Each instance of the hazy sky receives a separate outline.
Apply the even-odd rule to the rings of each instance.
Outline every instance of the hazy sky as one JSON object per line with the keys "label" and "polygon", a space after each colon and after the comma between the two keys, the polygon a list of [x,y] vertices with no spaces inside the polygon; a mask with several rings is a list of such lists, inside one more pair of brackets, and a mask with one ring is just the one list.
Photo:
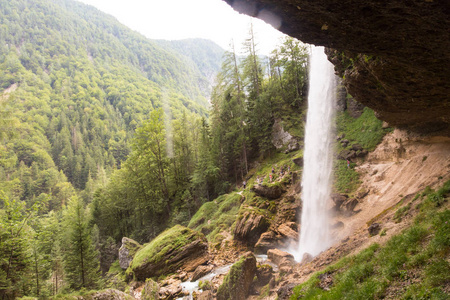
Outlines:
{"label": "hazy sky", "polygon": [[230,42],[233,38],[237,49],[242,43],[248,33],[249,25],[252,20],[260,54],[268,54],[279,41],[282,34],[263,21],[240,14],[235,11],[227,4],[221,0],[77,0],[84,3],[92,5],[104,12],[114,16],[123,24],[130,28],[139,32],[149,38],[172,40],[188,38],[203,38],[212,40],[228,51]]}

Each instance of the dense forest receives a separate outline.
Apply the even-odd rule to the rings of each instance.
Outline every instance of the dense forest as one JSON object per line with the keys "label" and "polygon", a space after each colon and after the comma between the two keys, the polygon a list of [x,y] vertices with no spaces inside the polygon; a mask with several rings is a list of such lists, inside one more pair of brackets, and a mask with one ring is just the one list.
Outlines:
{"label": "dense forest", "polygon": [[25,295],[43,298],[82,289],[95,289],[113,285],[105,274],[113,262],[111,257],[122,237],[130,237],[146,243],[170,225],[186,224],[201,205],[228,191],[244,180],[255,158],[271,156],[275,150],[270,139],[274,119],[282,120],[286,128],[295,128],[301,138],[302,119],[291,117],[303,113],[308,48],[289,37],[268,57],[258,55],[256,40],[251,25],[243,53],[225,52],[209,40],[190,40],[173,42],[149,40],[123,26],[113,18],[91,7],[69,0],[0,0],[0,242],[0,294],[3,300]]}

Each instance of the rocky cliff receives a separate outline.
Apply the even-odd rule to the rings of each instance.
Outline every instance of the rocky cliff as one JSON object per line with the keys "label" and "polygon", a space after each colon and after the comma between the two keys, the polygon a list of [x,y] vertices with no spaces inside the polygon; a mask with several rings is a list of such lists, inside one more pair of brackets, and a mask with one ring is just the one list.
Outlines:
{"label": "rocky cliff", "polygon": [[447,71],[450,66],[450,20],[450,7],[446,1],[436,0],[381,1],[343,0],[339,1],[323,0],[223,0],[238,11],[264,20],[283,32],[304,42],[327,47],[328,58],[335,66],[336,70],[344,79],[344,84],[351,95],[358,101],[375,110],[378,117],[393,126],[407,128],[414,131],[450,135],[450,101],[448,95],[450,76]]}

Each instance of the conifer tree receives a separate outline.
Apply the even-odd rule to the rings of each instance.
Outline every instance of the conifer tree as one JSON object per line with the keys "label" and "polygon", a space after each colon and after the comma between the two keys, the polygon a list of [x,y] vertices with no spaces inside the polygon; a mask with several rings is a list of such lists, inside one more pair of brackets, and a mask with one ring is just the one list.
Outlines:
{"label": "conifer tree", "polygon": [[77,290],[81,288],[97,288],[99,284],[100,275],[98,257],[98,253],[95,249],[91,239],[91,234],[89,224],[89,217],[88,213],[84,207],[82,201],[77,197],[72,197],[65,212],[66,240],[66,244],[64,266],[67,280],[71,288]]}

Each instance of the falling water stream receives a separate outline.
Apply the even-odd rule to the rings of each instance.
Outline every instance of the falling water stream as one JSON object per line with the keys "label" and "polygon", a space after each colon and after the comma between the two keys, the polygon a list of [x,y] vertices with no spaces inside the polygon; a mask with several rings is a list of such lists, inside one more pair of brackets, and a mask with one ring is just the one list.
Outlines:
{"label": "falling water stream", "polygon": [[311,53],[307,120],[305,136],[304,161],[302,183],[302,204],[301,227],[299,249],[295,259],[301,260],[306,253],[314,257],[331,245],[331,238],[329,234],[329,212],[328,201],[330,197],[333,158],[332,145],[334,136],[332,126],[335,107],[335,92],[336,80],[332,64],[327,59],[323,47],[314,47]]}

